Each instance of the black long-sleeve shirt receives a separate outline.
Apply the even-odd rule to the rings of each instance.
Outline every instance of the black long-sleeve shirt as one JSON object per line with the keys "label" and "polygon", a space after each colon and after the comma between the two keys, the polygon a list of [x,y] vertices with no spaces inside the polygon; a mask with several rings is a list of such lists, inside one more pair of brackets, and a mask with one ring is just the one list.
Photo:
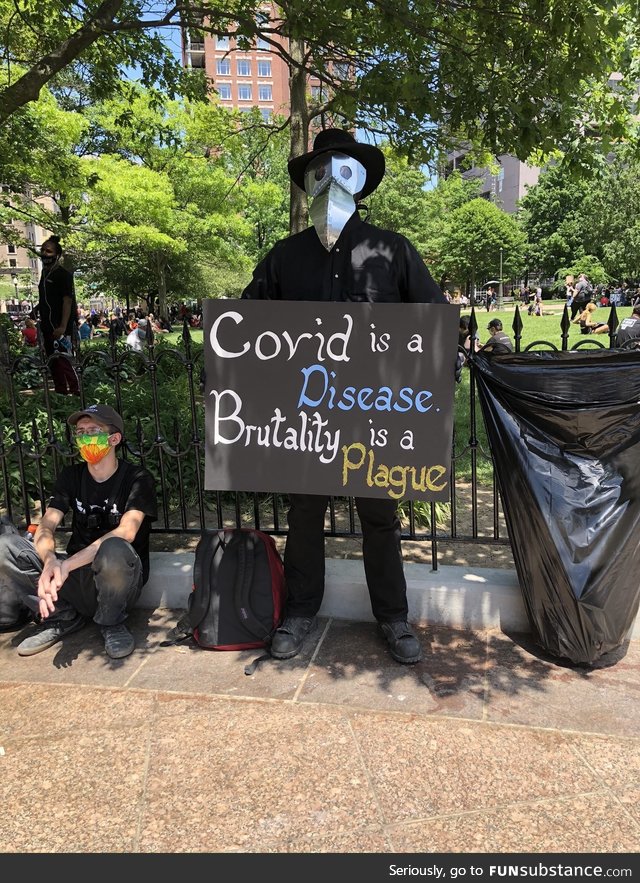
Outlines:
{"label": "black long-sleeve shirt", "polygon": [[331,251],[326,251],[313,227],[277,242],[255,269],[252,280],[242,293],[242,298],[309,301],[402,302],[429,303],[447,303],[446,299],[413,245],[402,235],[365,223],[356,212],[348,221]]}

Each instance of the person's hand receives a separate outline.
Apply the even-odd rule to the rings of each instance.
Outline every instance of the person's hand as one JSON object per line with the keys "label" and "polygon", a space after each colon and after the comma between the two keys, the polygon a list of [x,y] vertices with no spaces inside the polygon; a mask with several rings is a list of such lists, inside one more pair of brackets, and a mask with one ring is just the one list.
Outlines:
{"label": "person's hand", "polygon": [[59,338],[65,334],[65,328],[64,326],[60,326],[60,327],[53,329],[53,335],[54,339],[58,339]]}
{"label": "person's hand", "polygon": [[458,350],[456,358],[455,373],[455,382],[460,383],[462,379],[462,369],[466,361],[465,355],[459,350]]}
{"label": "person's hand", "polygon": [[44,620],[55,610],[55,603],[58,599],[58,591],[64,583],[68,575],[68,571],[65,561],[59,559],[54,555],[50,555],[45,562],[40,576],[38,582],[37,594],[39,599],[39,612]]}

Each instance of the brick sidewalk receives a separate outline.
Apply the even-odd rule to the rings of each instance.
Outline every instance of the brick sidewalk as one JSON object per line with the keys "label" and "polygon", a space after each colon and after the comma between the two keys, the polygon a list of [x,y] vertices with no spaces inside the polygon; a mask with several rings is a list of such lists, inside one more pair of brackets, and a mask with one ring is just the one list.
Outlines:
{"label": "brick sidewalk", "polygon": [[426,661],[409,668],[392,662],[374,624],[321,620],[299,656],[287,662],[266,661],[248,678],[243,666],[259,652],[209,652],[184,645],[158,646],[177,615],[169,610],[136,610],[131,621],[138,648],[126,661],[109,661],[93,624],[37,657],[21,658],[14,651],[20,635],[0,635],[0,850],[7,853],[335,852],[339,853],[538,852],[639,852],[640,841],[640,642],[632,641],[593,669],[566,667],[539,654],[526,636],[428,627],[420,630]]}

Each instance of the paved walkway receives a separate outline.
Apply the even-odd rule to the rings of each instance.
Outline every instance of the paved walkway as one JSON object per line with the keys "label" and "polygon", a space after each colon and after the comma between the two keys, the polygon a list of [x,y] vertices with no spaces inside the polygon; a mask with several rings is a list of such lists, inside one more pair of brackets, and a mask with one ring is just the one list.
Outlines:
{"label": "paved walkway", "polygon": [[134,655],[117,663],[109,660],[93,624],[34,658],[19,658],[14,649],[26,632],[0,636],[0,850],[5,853],[285,853],[472,853],[549,852],[637,853],[640,844],[640,641],[631,641],[613,659],[592,669],[565,667],[538,654],[524,635],[425,628],[420,631],[426,660],[411,668],[392,662],[373,624],[320,620],[300,656],[287,662],[266,661],[249,677],[243,666],[260,652],[210,652],[183,645],[158,646],[177,616],[169,610],[136,610],[131,622],[138,643]]}

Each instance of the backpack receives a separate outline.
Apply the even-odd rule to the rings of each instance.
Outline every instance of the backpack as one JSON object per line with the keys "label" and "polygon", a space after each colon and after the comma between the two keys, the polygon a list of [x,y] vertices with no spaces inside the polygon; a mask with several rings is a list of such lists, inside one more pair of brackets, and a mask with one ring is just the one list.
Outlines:
{"label": "backpack", "polygon": [[170,645],[191,636],[200,648],[215,650],[240,650],[267,647],[276,628],[281,624],[286,594],[283,562],[272,537],[258,530],[238,528],[203,531],[196,548],[193,572],[193,589],[188,601],[188,608],[162,645]]}

